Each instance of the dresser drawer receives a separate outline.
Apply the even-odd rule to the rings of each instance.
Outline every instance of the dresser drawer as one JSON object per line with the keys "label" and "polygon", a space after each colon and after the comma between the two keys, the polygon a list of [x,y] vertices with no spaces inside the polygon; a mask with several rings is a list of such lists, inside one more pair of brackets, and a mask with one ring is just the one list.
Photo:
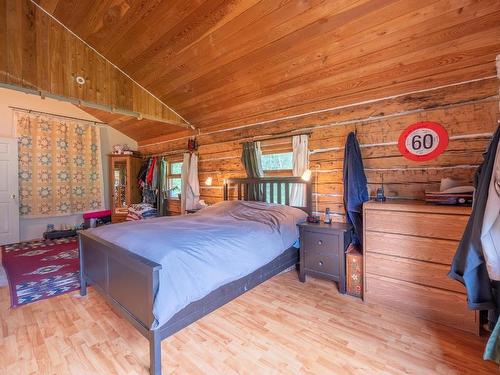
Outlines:
{"label": "dresser drawer", "polygon": [[428,287],[393,279],[367,273],[365,281],[366,283],[366,290],[365,301],[372,303],[376,303],[390,308],[394,308],[403,313],[439,323],[477,334],[479,333],[478,314],[474,311],[468,310],[466,303],[466,296],[459,293]]}
{"label": "dresser drawer", "polygon": [[318,272],[327,274],[338,277],[340,272],[339,267],[339,247],[340,245],[339,236],[331,234],[318,233],[314,232],[307,232],[304,239],[304,249],[306,253],[304,264],[306,270],[312,270]]}
{"label": "dresser drawer", "polygon": [[447,277],[450,267],[445,265],[398,257],[368,252],[366,254],[366,268],[372,274],[418,284],[457,292],[461,293],[465,293],[465,289],[462,284]]}
{"label": "dresser drawer", "polygon": [[464,215],[455,215],[409,212],[389,211],[375,210],[365,210],[365,230],[371,231],[427,237],[454,240],[461,240],[469,216]]}
{"label": "dresser drawer", "polygon": [[423,261],[438,263],[446,265],[450,265],[454,256],[459,243],[458,241],[411,236],[396,234],[375,232],[365,231],[365,250],[368,252],[374,252],[387,255],[391,255]]}

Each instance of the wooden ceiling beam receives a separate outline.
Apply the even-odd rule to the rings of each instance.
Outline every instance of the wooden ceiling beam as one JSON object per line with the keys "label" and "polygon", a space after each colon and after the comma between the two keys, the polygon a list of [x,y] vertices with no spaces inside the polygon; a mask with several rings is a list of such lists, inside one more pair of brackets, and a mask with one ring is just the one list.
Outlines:
{"label": "wooden ceiling beam", "polygon": [[114,114],[126,116],[130,119],[137,121],[139,120],[146,119],[161,124],[172,125],[183,128],[192,129],[194,128],[189,124],[176,122],[128,110],[99,104],[69,97],[53,94],[49,92],[41,90],[27,88],[20,85],[13,84],[2,82],[0,82],[0,87],[17,91],[23,92],[27,94],[36,95],[42,98],[49,98],[69,103],[82,108],[81,109],[90,113],[90,109],[98,110],[98,112],[93,112],[96,118],[97,116],[101,121],[108,122],[102,118],[102,112],[106,112],[110,114]]}

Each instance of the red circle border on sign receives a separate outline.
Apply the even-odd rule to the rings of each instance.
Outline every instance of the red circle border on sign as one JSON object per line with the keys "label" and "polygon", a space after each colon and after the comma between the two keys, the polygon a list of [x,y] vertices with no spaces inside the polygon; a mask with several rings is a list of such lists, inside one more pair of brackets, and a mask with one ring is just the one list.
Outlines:
{"label": "red circle border on sign", "polygon": [[[398,141],[398,146],[399,150],[404,157],[410,160],[417,161],[425,161],[430,160],[440,155],[445,150],[448,145],[448,134],[445,128],[441,124],[433,122],[425,121],[427,122],[419,122],[408,126],[401,134]],[[439,138],[439,143],[435,150],[426,155],[417,155],[410,153],[406,146],[406,139],[410,133],[419,128],[427,128],[431,129],[437,133]]]}

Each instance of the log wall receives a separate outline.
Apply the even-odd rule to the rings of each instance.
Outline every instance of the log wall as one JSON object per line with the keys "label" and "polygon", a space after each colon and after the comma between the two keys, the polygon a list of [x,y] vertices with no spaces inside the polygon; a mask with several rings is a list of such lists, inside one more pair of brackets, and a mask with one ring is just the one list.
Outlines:
{"label": "log wall", "polygon": [[[314,211],[321,213],[329,206],[340,222],[345,217],[342,202],[343,187],[342,182],[343,148],[348,132],[356,131],[361,146],[370,194],[374,195],[383,179],[386,195],[391,198],[423,199],[425,190],[438,189],[441,178],[452,177],[470,182],[490,139],[499,118],[499,80],[495,77],[487,77],[483,79],[356,104],[265,123],[245,125],[228,130],[207,130],[198,136],[200,161],[199,170],[202,198],[211,204],[221,200],[223,179],[231,177],[243,177],[245,173],[240,161],[241,141],[271,135],[295,133],[310,130],[310,168],[313,172]],[[401,156],[397,147],[397,141],[400,134],[407,126],[418,121],[432,121],[440,123],[447,129],[450,139],[449,145],[444,153],[435,159],[424,162],[410,161]],[[140,151],[146,154],[169,153],[174,157],[185,149],[188,139],[181,137],[170,141],[140,146]],[[204,186],[203,181],[210,176],[214,179],[211,187]]]}

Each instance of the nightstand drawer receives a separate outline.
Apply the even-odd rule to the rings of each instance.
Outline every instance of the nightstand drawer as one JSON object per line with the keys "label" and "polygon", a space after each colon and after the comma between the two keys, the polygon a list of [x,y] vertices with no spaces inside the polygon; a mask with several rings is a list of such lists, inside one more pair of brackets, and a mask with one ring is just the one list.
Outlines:
{"label": "nightstand drawer", "polygon": [[339,277],[339,261],[338,257],[339,247],[339,237],[335,235],[329,235],[320,233],[308,232],[304,240],[304,248],[307,253],[304,264],[306,269],[327,274]]}
{"label": "nightstand drawer", "polygon": [[303,238],[305,249],[306,247],[307,251],[330,249],[330,251],[334,250],[336,251],[339,245],[339,239],[338,235],[321,233],[309,231],[307,231],[304,240]]}

